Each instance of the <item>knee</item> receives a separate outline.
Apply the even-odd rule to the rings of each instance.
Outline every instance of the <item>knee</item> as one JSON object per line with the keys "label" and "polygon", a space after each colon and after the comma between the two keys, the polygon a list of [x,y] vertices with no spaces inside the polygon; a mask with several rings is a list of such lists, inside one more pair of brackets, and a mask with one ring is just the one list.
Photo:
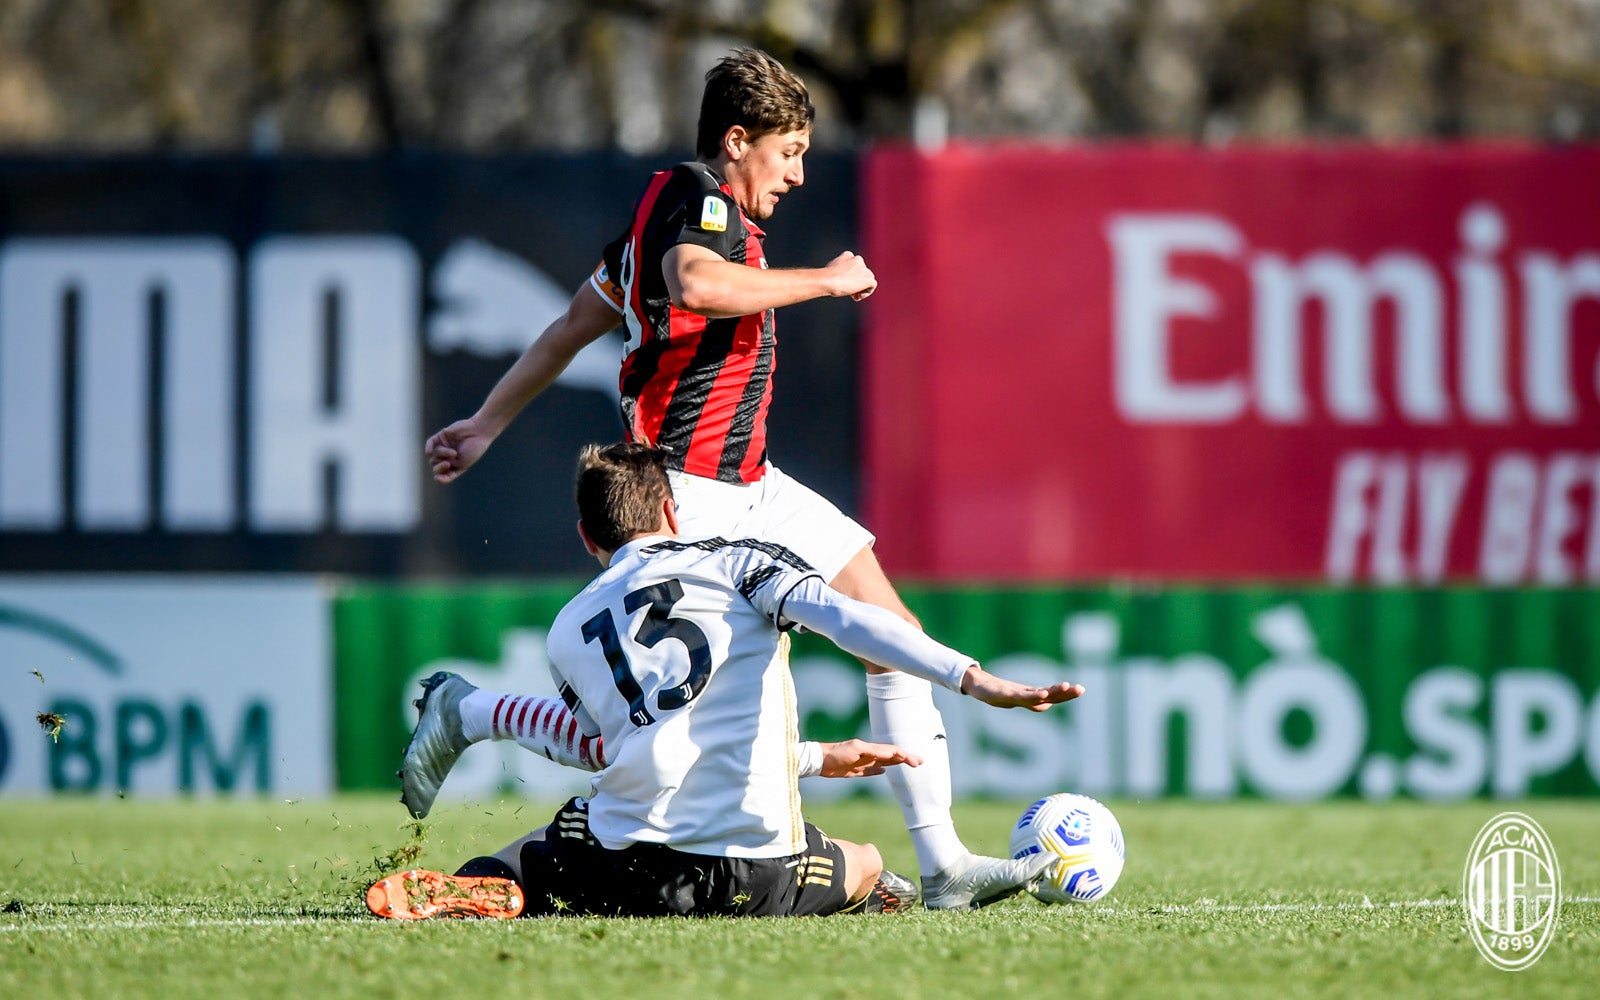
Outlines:
{"label": "knee", "polygon": [[851,903],[855,903],[866,897],[878,880],[883,870],[882,858],[875,845],[868,843],[856,843],[834,839],[834,843],[838,846],[843,854],[845,867],[843,883],[847,900]]}
{"label": "knee", "polygon": [[869,887],[876,882],[883,870],[883,860],[877,847],[873,843],[856,844],[857,860],[857,867],[860,873],[860,880]]}

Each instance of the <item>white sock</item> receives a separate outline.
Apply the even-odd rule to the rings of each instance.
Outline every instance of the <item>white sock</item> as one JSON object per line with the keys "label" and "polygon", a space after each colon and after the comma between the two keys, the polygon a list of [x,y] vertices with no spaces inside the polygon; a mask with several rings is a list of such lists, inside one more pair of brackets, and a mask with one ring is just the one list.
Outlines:
{"label": "white sock", "polygon": [[562,764],[592,771],[604,767],[603,745],[599,737],[587,737],[580,732],[576,719],[560,698],[497,693],[479,689],[463,698],[459,707],[463,735],[471,742],[486,740],[514,740],[519,746]]}
{"label": "white sock", "polygon": [[961,860],[968,852],[955,830],[951,813],[952,792],[948,746],[942,717],[933,701],[930,682],[897,672],[866,675],[869,718],[873,740],[896,744],[925,759],[919,768],[892,767],[886,772],[900,806],[923,876],[931,876]]}

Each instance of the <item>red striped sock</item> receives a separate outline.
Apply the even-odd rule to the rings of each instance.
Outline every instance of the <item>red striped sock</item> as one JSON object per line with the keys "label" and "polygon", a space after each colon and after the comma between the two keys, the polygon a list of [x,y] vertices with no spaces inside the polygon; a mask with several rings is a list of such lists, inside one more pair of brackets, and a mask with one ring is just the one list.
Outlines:
{"label": "red striped sock", "polygon": [[484,739],[512,740],[524,748],[562,764],[590,771],[600,770],[605,764],[602,738],[583,736],[576,718],[560,698],[475,691],[462,701],[461,712],[464,736],[473,741]]}

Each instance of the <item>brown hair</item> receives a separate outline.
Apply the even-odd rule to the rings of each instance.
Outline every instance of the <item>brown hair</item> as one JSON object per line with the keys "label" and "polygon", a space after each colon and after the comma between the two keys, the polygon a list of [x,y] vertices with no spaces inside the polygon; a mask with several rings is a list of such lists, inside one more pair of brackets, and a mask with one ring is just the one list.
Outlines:
{"label": "brown hair", "polygon": [[582,526],[589,539],[602,549],[614,552],[634,536],[660,530],[662,502],[672,496],[666,473],[664,452],[638,443],[625,442],[603,446],[592,444],[585,446],[580,454],[576,479],[576,498]]}
{"label": "brown hair", "polygon": [[743,126],[754,140],[767,134],[811,128],[815,112],[804,83],[770,55],[754,48],[740,48],[723,58],[707,72],[697,131],[696,156],[714,160],[720,150],[726,131],[736,125]]}

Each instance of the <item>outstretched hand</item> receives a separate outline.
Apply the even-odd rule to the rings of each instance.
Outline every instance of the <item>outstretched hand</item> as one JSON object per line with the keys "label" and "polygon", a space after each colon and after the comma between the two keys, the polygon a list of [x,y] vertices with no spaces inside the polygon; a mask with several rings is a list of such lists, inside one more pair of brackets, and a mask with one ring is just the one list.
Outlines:
{"label": "outstretched hand", "polygon": [[469,418],[451,424],[430,437],[425,444],[425,454],[435,481],[441,484],[447,484],[455,480],[476,462],[488,449],[495,437]]}
{"label": "outstretched hand", "polygon": [[962,692],[992,706],[1002,708],[1024,708],[1041,713],[1053,705],[1076,699],[1086,691],[1083,685],[1063,682],[1044,687],[1020,684],[991,674],[975,664],[969,667],[962,684]]}
{"label": "outstretched hand", "polygon": [[893,744],[872,743],[858,739],[852,739],[840,742],[820,744],[823,754],[820,774],[825,777],[859,777],[883,774],[888,766],[903,764],[914,768],[922,763],[922,758],[907,752]]}

